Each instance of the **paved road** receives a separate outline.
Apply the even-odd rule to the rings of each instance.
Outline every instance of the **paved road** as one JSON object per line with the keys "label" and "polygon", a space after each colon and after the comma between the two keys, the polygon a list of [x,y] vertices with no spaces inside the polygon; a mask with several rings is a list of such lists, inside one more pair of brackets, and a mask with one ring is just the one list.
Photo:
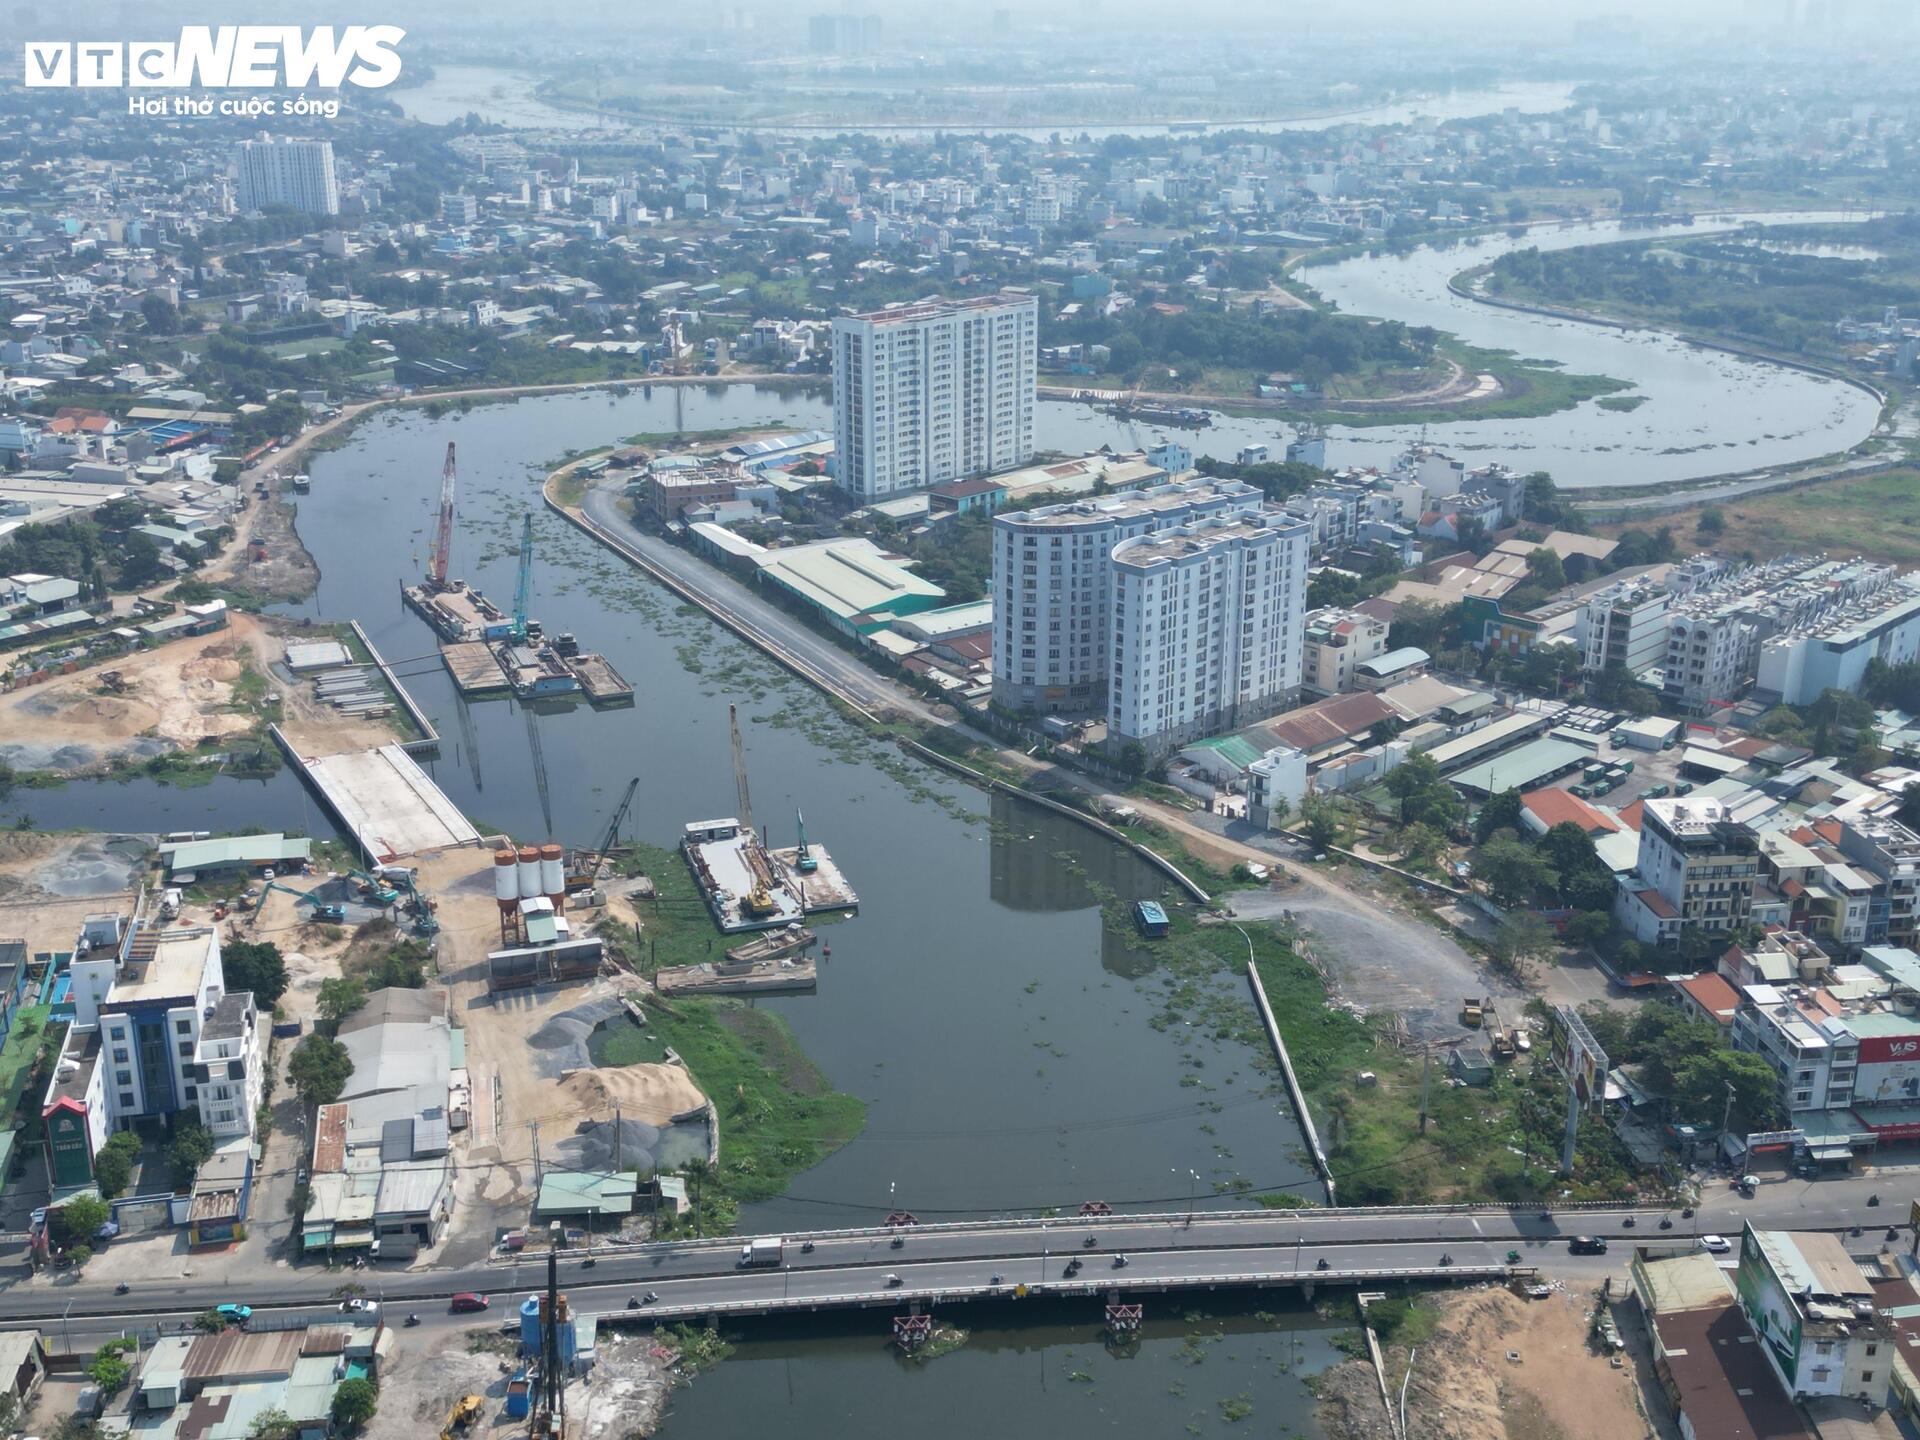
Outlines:
{"label": "paved road", "polygon": [[917,696],[871,669],[736,578],[681,548],[638,528],[623,512],[619,490],[602,486],[587,490],[581,508],[586,517],[680,583],[761,644],[869,712],[899,712],[918,719],[938,721],[944,718]]}
{"label": "paved road", "polygon": [[[1526,1264],[1564,1260],[1568,1236],[1593,1233],[1621,1242],[1691,1244],[1697,1233],[1737,1234],[1744,1219],[1777,1227],[1841,1229],[1903,1220],[1897,1198],[1870,1209],[1862,1182],[1768,1184],[1755,1199],[1715,1194],[1691,1220],[1662,1209],[1540,1212],[1493,1209],[1445,1212],[1326,1210],[1139,1215],[922,1227],[904,1234],[897,1248],[886,1231],[821,1232],[809,1253],[789,1236],[784,1265],[774,1270],[742,1270],[738,1239],[668,1243],[602,1250],[593,1268],[567,1260],[561,1274],[571,1293],[617,1296],[654,1289],[668,1305],[706,1309],[768,1298],[774,1285],[813,1298],[854,1295],[885,1299],[888,1273],[901,1273],[907,1294],[987,1285],[995,1272],[1012,1283],[1055,1280],[1067,1257],[1086,1256],[1088,1272],[1111,1267],[1115,1252],[1133,1256],[1133,1264],[1109,1277],[1156,1284],[1224,1275],[1229,1282],[1302,1276],[1327,1259],[1329,1276],[1431,1266],[1446,1252],[1460,1265],[1499,1264],[1508,1249],[1519,1249]],[[323,1317],[343,1278],[337,1273],[297,1271],[254,1282],[137,1285],[126,1298],[99,1283],[13,1284],[0,1297],[0,1324],[189,1316],[233,1299]],[[420,1307],[467,1289],[506,1297],[529,1292],[544,1276],[544,1258],[527,1258],[421,1273],[357,1272],[352,1278],[394,1306]]]}

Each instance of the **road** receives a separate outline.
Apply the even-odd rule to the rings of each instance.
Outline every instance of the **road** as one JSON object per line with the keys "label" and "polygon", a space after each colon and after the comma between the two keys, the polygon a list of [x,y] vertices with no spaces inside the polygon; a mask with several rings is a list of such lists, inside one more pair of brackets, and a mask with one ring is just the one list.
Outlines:
{"label": "road", "polygon": [[[673,1314],[759,1307],[780,1295],[817,1304],[875,1302],[895,1291],[907,1296],[986,1288],[999,1273],[1005,1284],[1059,1283],[1067,1259],[1084,1256],[1086,1267],[1075,1280],[1151,1284],[1271,1283],[1435,1268],[1445,1253],[1461,1268],[1501,1265],[1508,1250],[1519,1250],[1522,1264],[1565,1267],[1567,1238],[1583,1233],[1636,1244],[1691,1246],[1699,1234],[1737,1235],[1745,1219],[1767,1227],[1845,1230],[1905,1220],[1898,1199],[1870,1208],[1865,1181],[1770,1182],[1751,1200],[1723,1190],[1705,1198],[1694,1218],[1660,1208],[1541,1212],[1490,1207],[1456,1210],[1334,1210],[1207,1212],[963,1223],[915,1228],[898,1236],[879,1228],[788,1236],[784,1263],[776,1269],[741,1269],[739,1238],[603,1248],[591,1267],[571,1258],[561,1264],[563,1283],[582,1305],[622,1308],[627,1296],[653,1289]],[[236,1300],[292,1316],[321,1319],[333,1312],[341,1273],[297,1270],[259,1282],[138,1285],[123,1298],[105,1283],[19,1281],[0,1292],[0,1326],[189,1318],[216,1304]],[[449,1295],[468,1290],[508,1298],[539,1286],[545,1257],[525,1256],[447,1270],[390,1274],[374,1268],[348,1277],[392,1306],[440,1311]],[[1111,1265],[1115,1253],[1131,1257],[1124,1270]]]}
{"label": "road", "polygon": [[581,508],[588,519],[694,595],[738,632],[811,680],[870,712],[903,714],[919,720],[945,723],[948,719],[907,689],[888,680],[728,573],[677,546],[639,529],[624,512],[619,491],[599,486],[586,490]]}

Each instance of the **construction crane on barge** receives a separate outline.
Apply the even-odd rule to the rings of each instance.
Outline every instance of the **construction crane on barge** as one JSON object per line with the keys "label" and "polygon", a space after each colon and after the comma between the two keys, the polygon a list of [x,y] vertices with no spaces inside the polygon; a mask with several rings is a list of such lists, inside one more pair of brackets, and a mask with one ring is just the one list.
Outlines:
{"label": "construction crane on barge", "polygon": [[447,590],[457,485],[456,450],[454,442],[449,442],[445,453],[436,532],[429,564],[429,586],[435,593]]}
{"label": "construction crane on barge", "polygon": [[523,518],[523,529],[519,547],[517,576],[512,623],[514,640],[519,643],[527,640],[530,633],[528,614],[532,578],[533,546],[532,513],[528,511]]}
{"label": "construction crane on barge", "polygon": [[729,704],[729,719],[733,769],[737,792],[739,824],[746,839],[745,857],[755,880],[751,889],[740,901],[742,911],[752,917],[763,917],[774,913],[777,907],[771,893],[769,876],[764,868],[768,863],[755,840],[743,747],[737,721],[737,707]]}

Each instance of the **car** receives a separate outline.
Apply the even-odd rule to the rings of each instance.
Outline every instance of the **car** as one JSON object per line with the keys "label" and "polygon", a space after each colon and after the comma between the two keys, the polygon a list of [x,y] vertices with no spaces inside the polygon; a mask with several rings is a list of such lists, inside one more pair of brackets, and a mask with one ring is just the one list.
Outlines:
{"label": "car", "polygon": [[1605,1255],[1608,1250],[1608,1243],[1604,1238],[1582,1235],[1570,1239],[1568,1245],[1568,1253],[1579,1255]]}
{"label": "car", "polygon": [[378,1309],[378,1302],[371,1302],[360,1296],[353,1296],[342,1301],[339,1308],[342,1313],[375,1313]]}
{"label": "car", "polygon": [[221,1321],[230,1325],[243,1325],[251,1318],[252,1310],[249,1305],[233,1303],[224,1303],[217,1306],[215,1312]]}
{"label": "car", "polygon": [[451,1297],[450,1310],[455,1313],[467,1313],[487,1310],[489,1306],[489,1296],[472,1292],[460,1292]]}
{"label": "car", "polygon": [[1731,1244],[1725,1237],[1715,1234],[1708,1234],[1700,1237],[1700,1244],[1707,1251],[1717,1255],[1728,1254],[1731,1250]]}

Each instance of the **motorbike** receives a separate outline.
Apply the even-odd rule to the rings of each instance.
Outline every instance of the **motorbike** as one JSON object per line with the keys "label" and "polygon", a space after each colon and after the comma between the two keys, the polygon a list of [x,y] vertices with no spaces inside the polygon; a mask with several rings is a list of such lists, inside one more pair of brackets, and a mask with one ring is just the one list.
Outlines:
{"label": "motorbike", "polygon": [[1116,1255],[1113,1259],[1112,1263],[1114,1268],[1125,1268],[1129,1263],[1128,1258],[1124,1255]]}
{"label": "motorbike", "polygon": [[1681,1213],[1682,1218],[1686,1218],[1690,1219],[1694,1217],[1695,1211],[1693,1207],[1684,1207]]}
{"label": "motorbike", "polygon": [[627,1309],[635,1309],[640,1308],[640,1303],[637,1297],[628,1297],[626,1304]]}
{"label": "motorbike", "polygon": [[1082,1244],[1084,1248],[1092,1248],[1096,1246],[1097,1240],[1094,1235],[1089,1234],[1083,1238]]}
{"label": "motorbike", "polygon": [[1663,1217],[1659,1223],[1659,1228],[1663,1230],[1668,1230],[1673,1228],[1673,1220],[1669,1217]]}
{"label": "motorbike", "polygon": [[115,1286],[115,1295],[124,1295],[129,1293],[131,1288],[128,1283],[123,1282]]}
{"label": "motorbike", "polygon": [[1876,1192],[1869,1195],[1866,1203],[1870,1208],[1879,1206],[1880,1200]]}
{"label": "motorbike", "polygon": [[1633,1228],[1637,1225],[1637,1221],[1635,1217],[1628,1215],[1623,1218],[1622,1222],[1623,1228]]}
{"label": "motorbike", "polygon": [[643,1297],[643,1303],[650,1304],[655,1303],[659,1298],[656,1292],[648,1291]]}
{"label": "motorbike", "polygon": [[1001,1274],[996,1272],[991,1275],[990,1280],[990,1285],[998,1286],[1003,1283]]}
{"label": "motorbike", "polygon": [[811,1253],[815,1247],[815,1242],[810,1240],[803,1243],[802,1248],[803,1253]]}
{"label": "motorbike", "polygon": [[1324,1257],[1317,1260],[1316,1267],[1317,1270],[1324,1270],[1330,1268],[1329,1261]]}
{"label": "motorbike", "polygon": [[1439,1259],[1439,1264],[1444,1267],[1453,1265],[1453,1257],[1448,1253],[1443,1253]]}
{"label": "motorbike", "polygon": [[1506,1255],[1506,1259],[1507,1263],[1512,1264],[1518,1263],[1521,1259],[1521,1253],[1517,1250],[1509,1250]]}
{"label": "motorbike", "polygon": [[896,1233],[890,1241],[890,1248],[902,1248],[904,1245],[904,1237]]}
{"label": "motorbike", "polygon": [[582,1263],[582,1268],[593,1268],[598,1265],[597,1258],[589,1256]]}
{"label": "motorbike", "polygon": [[410,1328],[420,1324],[420,1317],[415,1313],[409,1313],[404,1322],[405,1326]]}

